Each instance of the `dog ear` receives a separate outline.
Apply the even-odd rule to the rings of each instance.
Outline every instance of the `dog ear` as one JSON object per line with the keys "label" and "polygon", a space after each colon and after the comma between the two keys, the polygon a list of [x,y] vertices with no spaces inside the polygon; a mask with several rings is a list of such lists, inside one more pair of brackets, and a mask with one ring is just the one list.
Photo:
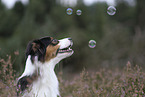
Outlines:
{"label": "dog ear", "polygon": [[53,38],[51,37],[44,37],[39,39],[44,45],[46,47],[52,42]]}
{"label": "dog ear", "polygon": [[45,45],[39,40],[35,40],[33,41],[28,43],[26,51],[26,57],[27,59],[28,55],[31,55],[31,61],[34,62],[35,55],[36,56],[37,56],[39,61],[44,62],[44,58],[46,51]]}
{"label": "dog ear", "polygon": [[31,55],[31,61],[34,62],[35,56],[37,56],[39,61],[44,62],[45,60],[44,61],[45,57],[46,49],[49,44],[51,44],[52,41],[50,41],[54,38],[50,37],[45,37],[35,40],[32,41],[28,43],[26,51],[26,57],[27,59],[28,55]]}

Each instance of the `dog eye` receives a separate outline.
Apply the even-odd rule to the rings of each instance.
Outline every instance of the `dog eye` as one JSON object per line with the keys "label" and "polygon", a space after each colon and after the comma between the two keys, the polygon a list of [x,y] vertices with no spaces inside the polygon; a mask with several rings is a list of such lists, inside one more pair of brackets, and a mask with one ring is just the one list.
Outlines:
{"label": "dog eye", "polygon": [[53,39],[52,42],[52,44],[56,45],[56,43],[57,45],[59,41],[57,39]]}

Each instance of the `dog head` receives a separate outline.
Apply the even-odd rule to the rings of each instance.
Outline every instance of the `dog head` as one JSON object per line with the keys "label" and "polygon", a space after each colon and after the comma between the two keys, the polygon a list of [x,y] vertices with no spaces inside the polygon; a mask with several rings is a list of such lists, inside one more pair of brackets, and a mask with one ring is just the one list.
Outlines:
{"label": "dog head", "polygon": [[73,44],[72,39],[70,38],[66,38],[59,40],[55,39],[51,37],[42,37],[44,38],[37,39],[30,42],[27,47],[26,52],[26,59],[30,54],[31,58],[32,64],[36,59],[37,56],[37,60],[43,63],[43,62],[47,62],[53,59],[56,61],[58,61],[58,62],[63,59],[72,55],[73,54],[73,50],[70,48]]}

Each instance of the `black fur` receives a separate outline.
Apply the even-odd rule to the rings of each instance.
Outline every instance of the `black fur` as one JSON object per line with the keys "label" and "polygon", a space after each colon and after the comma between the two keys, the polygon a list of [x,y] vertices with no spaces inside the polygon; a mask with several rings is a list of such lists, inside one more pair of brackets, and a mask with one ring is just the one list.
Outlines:
{"label": "black fur", "polygon": [[17,95],[18,97],[21,93],[22,95],[24,91],[31,85],[33,81],[37,80],[37,79],[39,75],[36,71],[33,75],[29,76],[25,76],[19,79],[17,85]]}
{"label": "black fur", "polygon": [[40,39],[34,40],[28,43],[26,51],[26,57],[27,59],[28,55],[31,55],[31,61],[34,62],[35,55],[36,56],[38,56],[38,60],[42,62],[44,62],[44,59],[46,51],[47,46],[52,42],[51,37],[45,37]]}
{"label": "black fur", "polygon": [[27,86],[31,84],[27,81],[27,78],[30,78],[30,76],[25,76],[19,80],[17,84],[17,96],[18,96],[23,93],[23,92],[27,87]]}

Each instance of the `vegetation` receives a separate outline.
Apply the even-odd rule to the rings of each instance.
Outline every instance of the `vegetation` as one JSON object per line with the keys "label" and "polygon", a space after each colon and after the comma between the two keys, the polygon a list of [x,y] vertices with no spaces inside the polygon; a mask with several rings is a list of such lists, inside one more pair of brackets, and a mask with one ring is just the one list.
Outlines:
{"label": "vegetation", "polygon": [[[15,54],[12,52],[19,51],[19,57],[16,57],[16,61],[14,63],[14,69],[18,72],[22,72],[25,65],[25,49],[27,44],[30,40],[46,36],[50,36],[54,37],[58,39],[66,37],[71,37],[74,42],[73,48],[75,52],[71,58],[66,59],[62,62],[60,64],[64,67],[68,68],[72,68],[72,72],[80,71],[84,67],[92,69],[92,68],[109,67],[123,67],[128,60],[135,66],[137,64],[143,65],[145,63],[144,56],[145,56],[144,49],[145,45],[144,43],[145,39],[144,28],[145,23],[144,16],[145,16],[144,12],[145,6],[143,5],[145,1],[142,0],[136,1],[135,5],[131,5],[131,4],[124,0],[116,0],[116,13],[113,17],[107,14],[107,9],[108,5],[105,3],[95,3],[90,6],[86,6],[83,2],[83,0],[78,0],[77,5],[71,8],[73,9],[73,15],[66,15],[66,9],[71,6],[66,5],[61,2],[54,0],[30,0],[28,4],[24,5],[21,1],[17,1],[12,9],[7,9],[1,1],[0,6],[0,58],[5,58],[7,54],[11,55],[13,60]],[[92,49],[88,47],[88,42],[92,39],[96,41],[96,47]],[[82,15],[79,16],[74,12],[78,9],[82,10]]]}
{"label": "vegetation", "polygon": [[[87,7],[83,2],[83,0],[77,0],[76,6],[71,7],[62,2],[58,0],[29,0],[29,3],[25,5],[19,0],[15,4],[13,8],[7,9],[5,5],[0,1],[0,97],[15,97],[16,93],[15,88],[16,81],[18,77],[23,72],[25,64],[25,49],[27,44],[30,40],[46,36],[51,36],[57,39],[68,37],[72,37],[74,44],[72,48],[75,52],[72,56],[60,62],[59,66],[56,66],[56,70],[58,73],[60,84],[60,90],[62,97],[94,97],[98,96],[102,97],[133,97],[131,96],[140,97],[145,96],[145,88],[144,86],[145,78],[143,70],[145,69],[145,51],[144,53],[145,47],[145,5],[145,0],[134,0],[135,2],[133,5],[130,0],[115,0],[116,4],[116,14],[112,16],[108,15],[107,12],[108,5],[105,2],[95,3]],[[88,45],[89,40],[96,40],[96,48],[89,48]],[[73,8],[73,15],[67,15],[66,13],[67,8]],[[74,12],[78,9],[82,10],[82,15],[79,16]],[[81,71],[83,67],[85,70]],[[82,71],[80,75],[78,74]]]}
{"label": "vegetation", "polygon": [[[129,61],[126,66],[125,66],[123,70],[116,69],[114,70],[110,70],[102,69],[96,72],[92,72],[92,71],[89,72],[84,69],[80,75],[77,75],[69,80],[65,80],[63,73],[64,72],[59,72],[58,74],[60,85],[60,92],[62,97],[141,97],[145,96],[145,72],[138,66],[132,67],[131,63]],[[16,97],[16,88],[15,72],[12,67],[13,63],[12,65],[11,55],[10,57],[9,55],[7,60],[1,59],[0,61],[2,64],[2,68],[0,71],[0,76],[2,80],[0,80],[0,96],[3,97]]]}

